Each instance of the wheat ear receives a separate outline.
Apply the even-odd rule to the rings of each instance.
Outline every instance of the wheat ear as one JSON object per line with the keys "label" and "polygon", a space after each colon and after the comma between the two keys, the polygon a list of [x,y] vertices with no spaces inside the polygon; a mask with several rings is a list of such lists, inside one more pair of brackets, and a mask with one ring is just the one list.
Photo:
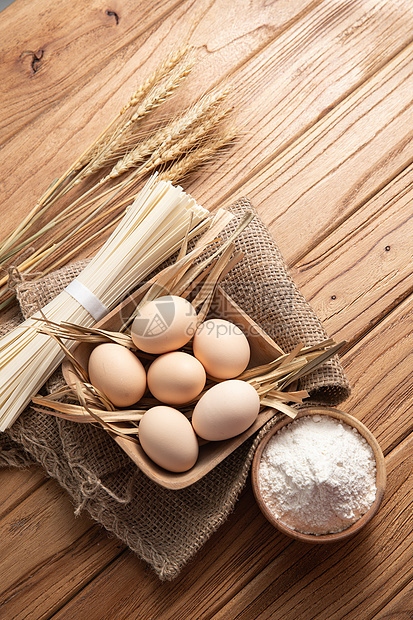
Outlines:
{"label": "wheat ear", "polygon": [[224,114],[217,109],[230,92],[226,89],[219,92],[210,93],[202,97],[198,102],[193,105],[183,114],[160,129],[150,138],[138,145],[115,164],[107,178],[115,178],[123,174],[132,168],[136,167],[140,164],[149,156],[154,157],[156,153],[164,151],[177,141],[192,131],[197,134],[197,141],[204,132],[207,124],[209,128],[218,123],[230,110],[226,110]]}
{"label": "wheat ear", "polygon": [[[110,229],[122,216],[124,206],[134,200],[134,195],[124,199],[105,212],[105,218],[110,212],[114,212],[113,220],[94,234],[90,229],[86,238],[78,240],[74,251],[68,245],[72,246],[80,231],[76,221],[51,242],[44,245],[19,266],[19,270],[25,273],[34,269],[41,270],[43,275],[54,269],[58,268],[67,262],[74,252],[88,245],[97,236]],[[192,151],[188,151],[166,170],[160,172],[159,179],[168,180],[174,183],[181,181],[212,158],[217,152],[230,144],[235,138],[237,134],[235,128],[230,128],[211,138],[203,145],[199,146]],[[63,244],[66,249],[60,252],[64,256],[60,259],[56,259],[51,267],[45,267],[51,253],[61,248]],[[85,210],[86,205],[81,205],[84,217],[82,221],[83,227],[92,215],[96,217],[101,208]],[[7,276],[0,281],[1,285],[7,283]],[[91,200],[88,204],[92,205],[96,200]],[[166,164],[166,160],[162,160],[161,164]]]}
{"label": "wheat ear", "polygon": [[201,166],[220,150],[231,143],[235,138],[237,133],[234,129],[228,128],[226,132],[210,140],[203,146],[201,146],[186,154],[167,169],[159,174],[159,178],[163,180],[169,180],[173,183],[183,180],[186,176]]}
{"label": "wheat ear", "polygon": [[231,112],[232,109],[221,110],[212,116],[207,118],[191,131],[183,135],[182,139],[172,143],[171,146],[167,143],[160,146],[145,163],[143,168],[148,172],[173,160],[177,160],[196,149],[201,147],[208,140],[212,139],[212,133],[216,126]]}
{"label": "wheat ear", "polygon": [[117,123],[123,115],[133,107],[135,107],[143,101],[159,82],[163,80],[193,49],[187,46],[173,52],[164,62],[153,71],[131,96],[128,102],[119,112],[110,124],[87,150],[77,161],[72,170],[79,170],[84,167],[101,152],[117,131]]}
{"label": "wheat ear", "polygon": [[181,61],[186,56],[193,53],[193,48],[189,46],[186,46],[174,52],[168,57],[165,60],[144,82],[131,97],[129,101],[120,112],[120,114],[124,114],[130,107],[136,107],[157,83],[170,73]]}
{"label": "wheat ear", "polygon": [[[182,63],[180,71],[181,76],[174,85],[171,92],[175,89],[188,73],[195,63],[194,48],[187,46],[172,53],[147,79],[135,92],[113,121],[84,153],[77,158],[71,165],[68,170],[52,183],[34,207],[9,236],[0,243],[0,256],[2,261],[4,255],[10,250],[16,242],[24,236],[28,229],[32,228],[34,223],[47,212],[52,204],[79,182],[77,177],[74,177],[75,173],[80,171],[94,159],[98,157],[104,162],[103,154],[112,138],[119,133],[119,120],[130,110],[147,99],[146,109],[147,113],[165,100],[165,93],[161,97],[158,90],[160,82],[169,82],[168,76]],[[128,122],[128,114],[124,122]]]}
{"label": "wheat ear", "polygon": [[80,171],[73,185],[80,183],[84,178],[93,174],[100,170],[125,152],[125,143],[130,142],[140,121],[163,103],[176,90],[191,71],[195,63],[195,57],[188,53],[185,57],[181,54],[179,58],[174,59],[174,63],[164,66],[154,79],[148,79],[149,91],[142,97],[138,95],[132,97],[125,109],[129,109],[133,105],[139,104],[132,116],[114,127],[111,132],[103,136],[102,140],[95,146],[94,156],[90,159],[88,164]]}

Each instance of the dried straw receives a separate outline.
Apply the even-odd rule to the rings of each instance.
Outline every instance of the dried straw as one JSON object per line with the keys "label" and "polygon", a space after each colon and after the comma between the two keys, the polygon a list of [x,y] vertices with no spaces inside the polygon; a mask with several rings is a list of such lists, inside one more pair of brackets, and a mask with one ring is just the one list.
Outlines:
{"label": "dried straw", "polygon": [[[280,388],[287,380],[289,384],[322,364],[336,353],[345,343],[331,345],[331,341],[327,341],[312,348],[311,354],[306,354],[306,350],[302,349],[292,360],[286,362],[288,355],[277,358],[278,372],[269,379],[268,373],[260,374],[262,367],[250,369],[255,375],[255,379],[248,381],[257,391],[260,397],[261,408],[270,408],[283,413],[292,418],[296,416],[297,410],[288,403],[301,403],[310,396],[306,390],[289,391]],[[37,395],[33,399],[33,403],[45,407],[42,411],[60,417],[84,423],[92,423],[97,421],[96,414],[106,422],[123,422],[121,431],[112,425],[110,430],[116,434],[120,431],[124,435],[137,435],[139,428],[138,424],[142,416],[148,408],[161,403],[155,399],[146,400],[142,399],[139,403],[140,409],[113,411],[113,406],[105,406],[102,400],[100,409],[94,411],[95,415],[91,416],[87,402],[91,400],[90,384],[84,380],[76,386],[81,389],[82,399],[79,404],[56,401],[60,397],[79,395],[79,389],[75,392],[67,388],[57,394],[45,397]],[[59,339],[68,335],[79,342],[83,342],[97,344],[110,341],[117,342],[118,333],[114,332],[103,333],[93,328],[85,329],[80,337],[78,327],[66,324],[60,328],[56,325],[50,329]],[[206,388],[192,401],[180,410],[190,419],[196,403],[210,387],[220,381],[209,376]],[[40,329],[42,333],[49,333],[49,324]],[[133,349],[133,343],[128,342],[128,346]],[[69,355],[69,359],[73,362],[74,357]],[[241,374],[238,379],[243,379]]]}

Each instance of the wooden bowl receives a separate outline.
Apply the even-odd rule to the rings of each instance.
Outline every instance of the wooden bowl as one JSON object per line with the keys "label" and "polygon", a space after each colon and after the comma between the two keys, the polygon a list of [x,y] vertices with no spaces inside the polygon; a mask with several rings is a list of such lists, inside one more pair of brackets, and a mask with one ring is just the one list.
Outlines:
{"label": "wooden bowl", "polygon": [[[227,440],[211,442],[201,442],[198,460],[190,470],[180,473],[169,472],[156,464],[148,457],[139,445],[119,436],[114,439],[141,470],[152,480],[163,487],[171,489],[182,489],[191,485],[198,481],[256,432],[277,413],[273,409],[263,408],[254,423],[243,433]],[[284,353],[273,340],[218,286],[214,301],[212,316],[224,318],[238,325],[245,333],[249,341],[251,352],[250,366],[256,366],[267,363]],[[124,322],[131,314],[140,300],[140,296],[132,295],[95,325],[102,329],[116,331],[120,329]],[[93,346],[83,343],[72,350],[73,354],[85,370]],[[68,385],[74,385],[76,378],[73,367],[67,358],[62,365],[63,376]],[[71,419],[80,423],[89,421],[89,416],[73,415]]]}
{"label": "wooden bowl", "polygon": [[310,543],[325,543],[338,542],[349,538],[358,532],[371,520],[378,510],[384,494],[386,482],[386,471],[383,453],[374,435],[358,420],[350,415],[333,408],[316,406],[299,410],[296,419],[310,415],[326,415],[337,419],[355,428],[366,440],[373,450],[376,462],[376,485],[377,489],[375,499],[368,511],[349,527],[339,532],[320,535],[302,533],[287,526],[279,521],[274,515],[262,497],[258,481],[258,472],[263,451],[271,438],[283,427],[292,422],[289,418],[284,419],[271,428],[265,435],[258,446],[254,456],[251,473],[253,493],[261,511],[268,521],[281,532],[294,539]]}

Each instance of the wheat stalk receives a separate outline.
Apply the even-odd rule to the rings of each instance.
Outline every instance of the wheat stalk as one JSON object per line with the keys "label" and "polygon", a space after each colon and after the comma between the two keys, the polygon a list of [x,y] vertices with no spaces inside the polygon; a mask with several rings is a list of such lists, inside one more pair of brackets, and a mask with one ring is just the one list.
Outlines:
{"label": "wheat stalk", "polygon": [[[86,203],[74,207],[74,203],[61,212],[58,216],[49,222],[29,240],[32,241],[69,219],[69,225],[65,227],[49,241],[41,246],[19,265],[19,270],[23,273],[29,273],[34,270],[39,270],[39,276],[44,275],[68,262],[72,257],[94,240],[118,223],[122,215],[124,206],[132,202],[135,196],[131,196],[118,201],[109,208],[105,209],[103,216],[98,215],[107,203],[102,204],[98,209],[94,207],[95,202],[106,195],[112,194],[111,202],[113,202],[113,192],[120,188],[117,186],[103,192]],[[182,179],[210,159],[221,149],[229,144],[236,136],[236,129],[230,129],[220,135],[213,137],[202,146],[194,149],[167,169],[160,173],[159,178],[169,180],[174,183]],[[86,227],[88,221],[91,225],[99,222],[110,215],[114,214],[111,222],[97,229],[96,234]],[[8,275],[0,279],[0,294],[5,295],[7,291],[6,286]],[[48,267],[47,259],[59,250],[62,258],[54,260],[53,265]],[[80,222],[72,217],[81,212],[83,218]],[[21,249],[26,246],[23,244],[16,249]],[[84,231],[89,233],[82,238]],[[179,152],[179,146],[176,151],[177,156]],[[9,292],[10,299],[13,293]]]}
{"label": "wheat stalk", "polygon": [[[88,223],[93,224],[94,221],[101,221],[97,216],[99,212],[117,197],[122,189],[128,189],[129,179],[127,183],[123,182],[95,197],[91,200],[78,206],[78,210],[82,218],[71,217],[77,213],[74,206],[78,204],[79,200],[76,201],[63,210],[59,215],[44,226],[35,237],[42,235],[67,219],[69,220],[69,224],[65,227],[50,240],[43,243],[37,250],[33,251],[30,257],[19,264],[19,271],[24,272],[29,272],[43,264],[43,260],[52,252],[63,246],[67,247],[68,243],[73,244],[77,241],[76,236],[86,230],[88,231],[86,242],[90,242],[93,236],[86,226]],[[134,198],[133,196],[118,202],[112,209],[121,210],[125,203],[132,203]],[[93,204],[106,195],[110,195],[108,199],[97,207]],[[5,284],[8,278],[4,278],[0,281],[0,285]],[[105,211],[104,217],[111,213],[111,209]]]}
{"label": "wheat stalk", "polygon": [[73,166],[73,170],[79,170],[87,165],[91,160],[95,158],[105,145],[109,142],[116,131],[115,127],[119,120],[130,108],[135,107],[142,102],[160,81],[162,81],[193,48],[185,47],[174,52],[158,67],[153,71],[131,96],[129,100],[111,123],[96,140],[78,160]]}
{"label": "wheat stalk", "polygon": [[[8,237],[3,242],[0,247],[0,260],[4,261],[4,255],[24,234],[29,225],[30,229],[36,221],[45,214],[54,202],[73,187],[75,180],[68,184],[74,172],[78,171],[87,166],[94,157],[103,150],[113,135],[117,133],[119,120],[131,109],[147,98],[146,109],[148,113],[163,102],[166,98],[180,83],[189,72],[195,62],[193,48],[185,47],[173,53],[156,69],[134,93],[112,122],[83,154],[79,156],[64,174],[60,178],[55,179],[33,208]],[[177,75],[173,72],[173,77],[169,75],[185,58],[186,60]],[[167,91],[159,86],[159,82],[166,80],[167,84]]]}
{"label": "wheat stalk", "polygon": [[[120,218],[120,209],[128,200],[132,201],[148,174],[159,165],[162,171],[162,178],[168,177],[178,181],[181,175],[187,175],[191,165],[198,167],[234,137],[230,132],[216,132],[217,127],[230,111],[219,107],[229,93],[228,89],[207,94],[185,112],[156,131],[154,137],[144,138],[138,134],[139,121],[163,103],[185,79],[196,61],[192,48],[185,48],[174,53],[139,86],[109,126],[60,178],[54,181],[30,212],[0,246],[0,263],[6,273],[12,268],[17,268],[22,274],[36,272],[35,278],[67,262],[76,252],[76,248],[86,247],[88,241],[109,230]],[[103,176],[76,198],[65,202],[56,212],[62,198],[87,176],[110,163],[113,174]],[[8,305],[16,296],[7,286],[8,276],[0,278],[0,309]],[[34,247],[30,259],[24,256],[30,244]],[[114,180],[120,175],[126,179],[117,184]],[[46,221],[41,227],[37,226],[41,217]]]}

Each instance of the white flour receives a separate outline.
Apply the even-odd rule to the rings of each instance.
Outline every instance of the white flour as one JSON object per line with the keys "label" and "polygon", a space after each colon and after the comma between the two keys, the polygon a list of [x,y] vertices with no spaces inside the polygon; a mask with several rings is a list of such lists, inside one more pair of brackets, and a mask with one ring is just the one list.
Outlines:
{"label": "white flour", "polygon": [[271,512],[284,524],[303,533],[316,534],[323,534],[341,531],[360,518],[369,508],[375,499],[376,489],[376,466],[373,450],[357,430],[327,415],[314,415],[300,418],[284,427],[270,439],[263,453],[259,469],[259,485],[263,498]]}

